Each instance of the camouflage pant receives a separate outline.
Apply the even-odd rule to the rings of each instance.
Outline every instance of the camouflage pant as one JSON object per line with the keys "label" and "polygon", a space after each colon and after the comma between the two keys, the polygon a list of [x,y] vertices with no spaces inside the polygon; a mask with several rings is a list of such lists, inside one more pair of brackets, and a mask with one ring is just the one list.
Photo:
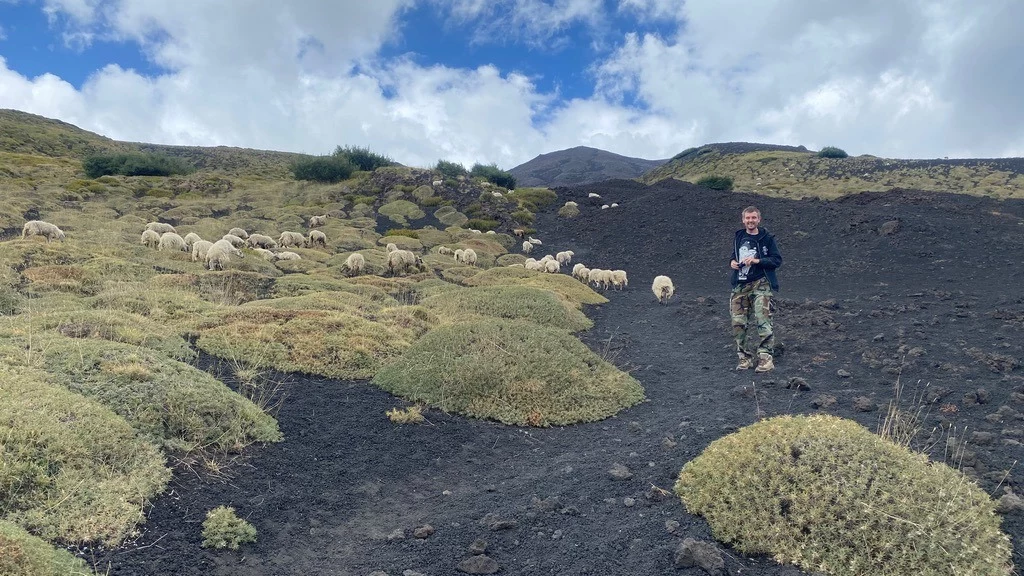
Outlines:
{"label": "camouflage pant", "polygon": [[752,320],[757,330],[758,337],[756,350],[758,354],[763,353],[773,354],[774,342],[772,327],[772,318],[774,310],[771,287],[766,279],[762,278],[756,281],[739,285],[733,289],[730,299],[730,315],[737,352],[749,355],[747,348],[747,337],[748,327]]}

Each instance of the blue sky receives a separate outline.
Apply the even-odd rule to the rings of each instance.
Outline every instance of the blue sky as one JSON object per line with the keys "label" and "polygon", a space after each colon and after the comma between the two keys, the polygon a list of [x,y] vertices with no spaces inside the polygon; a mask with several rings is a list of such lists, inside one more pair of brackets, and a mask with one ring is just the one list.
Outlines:
{"label": "blue sky", "polygon": [[113,138],[177,144],[226,145],[319,153],[347,144],[370,146],[411,165],[427,165],[439,158],[513,166],[542,153],[584,144],[635,157],[662,158],[705,142],[745,140],[809,146],[839,145],[851,152],[900,157],[1024,155],[1024,114],[1017,103],[1024,79],[1019,28],[1024,22],[1024,3],[1007,0],[909,0],[905,2],[815,3],[799,0],[383,0],[376,1],[268,0],[0,0],[0,108],[14,108],[60,119]]}

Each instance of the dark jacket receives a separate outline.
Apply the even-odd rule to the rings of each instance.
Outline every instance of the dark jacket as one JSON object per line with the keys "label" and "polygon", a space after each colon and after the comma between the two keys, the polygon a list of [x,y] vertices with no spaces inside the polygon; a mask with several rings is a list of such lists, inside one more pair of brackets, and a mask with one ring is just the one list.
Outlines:
{"label": "dark jacket", "polygon": [[[756,237],[758,257],[761,263],[751,265],[762,269],[773,291],[779,291],[775,270],[782,265],[782,258],[774,237],[763,226]],[[745,229],[740,229],[735,234],[733,251],[731,260],[738,260],[740,242],[745,233]],[[739,285],[738,270],[732,270],[731,283],[733,287]]]}

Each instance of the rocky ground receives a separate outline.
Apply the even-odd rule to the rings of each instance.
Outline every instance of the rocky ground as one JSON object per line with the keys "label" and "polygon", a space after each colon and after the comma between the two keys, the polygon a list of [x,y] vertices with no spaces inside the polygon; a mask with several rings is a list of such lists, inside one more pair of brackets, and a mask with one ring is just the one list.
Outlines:
{"label": "rocky ground", "polygon": [[[957,462],[996,498],[1009,488],[1023,492],[1019,460],[1024,453],[1024,349],[1024,275],[1013,245],[1024,232],[1024,203],[908,191],[858,195],[834,202],[784,200],[705,190],[677,181],[650,186],[621,181],[559,191],[560,200],[577,199],[584,213],[573,221],[557,218],[554,207],[537,219],[546,252],[570,249],[588,266],[629,270],[629,288],[609,294],[610,303],[587,310],[597,323],[583,338],[592,348],[639,378],[650,400],[604,422],[553,429],[515,428],[427,411],[428,424],[398,426],[385,419],[384,410],[403,403],[365,383],[290,376],[279,418],[286,442],[251,450],[221,475],[180,471],[167,494],[156,501],[140,539],[112,552],[83,551],[102,573],[117,575],[379,575],[431,576],[493,570],[520,575],[704,574],[703,569],[676,567],[676,553],[686,538],[712,542],[706,523],[690,515],[669,491],[680,468],[710,442],[765,415],[826,412],[853,419],[875,430],[900,382],[904,408],[922,416],[916,445],[941,460],[949,447],[959,447]],[[735,373],[727,313],[730,244],[742,207],[758,204],[784,255],[776,330],[785,351],[772,374]],[[232,505],[259,530],[259,541],[237,553],[200,549],[200,525],[207,510],[221,504]],[[794,575],[802,572],[716,545],[710,555],[722,559],[727,574]],[[1003,526],[1015,541],[1015,566],[1023,566],[1024,511],[1007,512]],[[677,296],[666,306],[658,305],[648,287],[658,273],[674,278]],[[603,211],[586,198],[593,191],[621,207]]]}

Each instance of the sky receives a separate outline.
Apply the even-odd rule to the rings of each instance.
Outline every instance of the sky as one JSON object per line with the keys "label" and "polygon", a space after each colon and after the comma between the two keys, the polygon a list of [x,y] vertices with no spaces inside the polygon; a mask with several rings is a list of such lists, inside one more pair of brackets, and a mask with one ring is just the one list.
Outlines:
{"label": "sky", "polygon": [[540,154],[581,145],[646,159],[668,158],[691,146],[726,140],[841,148],[850,153],[905,158],[1024,156],[1024,1],[1009,0],[473,0],[0,0],[0,106],[56,118],[114,139],[180,145],[222,145],[323,154],[339,146],[364,146],[411,166],[432,166],[438,159],[511,168]]}

